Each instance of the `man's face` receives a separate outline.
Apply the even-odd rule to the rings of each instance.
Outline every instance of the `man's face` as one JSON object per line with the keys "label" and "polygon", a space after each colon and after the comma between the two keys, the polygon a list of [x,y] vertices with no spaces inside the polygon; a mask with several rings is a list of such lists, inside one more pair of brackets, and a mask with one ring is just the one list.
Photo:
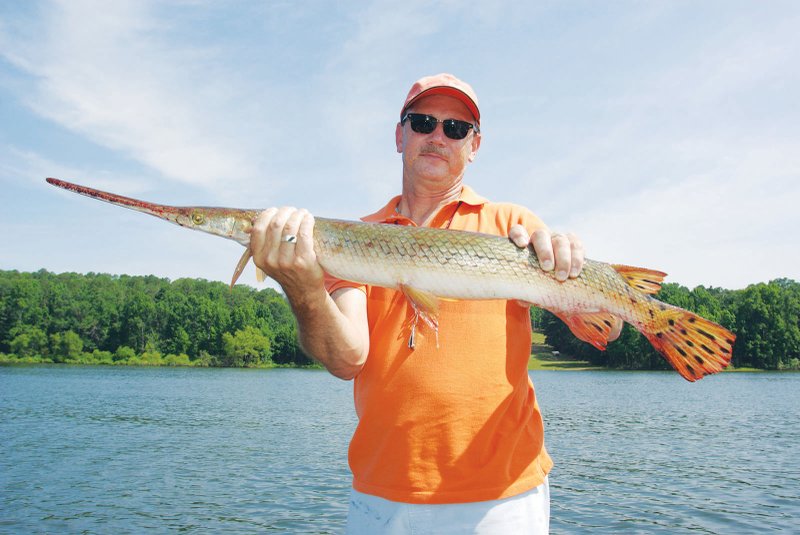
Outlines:
{"label": "man's face", "polygon": [[[450,183],[462,175],[467,164],[475,158],[480,144],[480,135],[471,130],[464,139],[458,140],[450,139],[445,135],[441,124],[437,124],[435,130],[429,134],[416,133],[411,128],[409,120],[403,125],[398,124],[396,130],[396,141],[397,151],[403,154],[404,174],[415,180],[420,180]],[[456,119],[474,123],[474,119],[468,108],[458,99],[441,95],[435,95],[419,99],[408,111],[431,115],[440,120]]]}

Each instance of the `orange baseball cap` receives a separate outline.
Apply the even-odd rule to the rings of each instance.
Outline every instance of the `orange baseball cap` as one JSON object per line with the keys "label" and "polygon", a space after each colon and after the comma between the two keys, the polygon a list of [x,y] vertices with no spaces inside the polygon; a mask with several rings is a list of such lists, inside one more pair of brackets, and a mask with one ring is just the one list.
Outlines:
{"label": "orange baseball cap", "polygon": [[456,98],[463,102],[473,115],[479,125],[480,123],[480,115],[477,96],[471,86],[451,74],[445,73],[424,77],[416,81],[411,87],[401,110],[401,118],[407,109],[417,100],[425,96],[438,95],[444,95]]}

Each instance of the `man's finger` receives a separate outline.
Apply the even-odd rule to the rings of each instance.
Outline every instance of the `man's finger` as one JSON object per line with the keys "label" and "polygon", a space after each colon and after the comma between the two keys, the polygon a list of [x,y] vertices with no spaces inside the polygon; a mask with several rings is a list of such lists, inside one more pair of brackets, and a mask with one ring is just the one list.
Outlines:
{"label": "man's finger", "polygon": [[563,282],[568,278],[571,267],[571,246],[570,241],[565,235],[559,234],[553,234],[551,237],[553,252],[555,259],[555,270],[556,279]]}
{"label": "man's finger", "polygon": [[265,247],[266,233],[270,221],[277,211],[277,208],[269,208],[259,213],[254,222],[250,234],[250,244],[251,250],[255,258],[259,259],[263,248]]}
{"label": "man's finger", "polygon": [[313,234],[313,230],[315,222],[313,215],[302,209],[303,217],[298,230],[298,238],[296,250],[298,255],[307,256],[314,254]]}
{"label": "man's finger", "polygon": [[296,253],[296,248],[298,240],[298,232],[305,210],[298,210],[290,209],[288,217],[281,230],[279,248],[279,265],[283,267],[290,265],[294,258]]}
{"label": "man's finger", "polygon": [[526,229],[522,225],[516,224],[510,228],[509,233],[509,237],[511,240],[517,247],[522,248],[526,247],[529,243],[530,237]]}
{"label": "man's finger", "polygon": [[531,237],[531,243],[533,246],[542,269],[546,271],[551,271],[555,265],[554,261],[553,246],[549,230],[545,229],[537,229]]}
{"label": "man's finger", "polygon": [[574,278],[578,277],[585,263],[584,250],[582,243],[578,237],[571,233],[568,233],[567,236],[570,242],[571,256],[571,266],[569,276],[570,278]]}
{"label": "man's finger", "polygon": [[279,262],[282,236],[284,235],[284,228],[289,217],[295,208],[287,207],[280,207],[270,221],[266,231],[267,264],[273,269],[277,269]]}

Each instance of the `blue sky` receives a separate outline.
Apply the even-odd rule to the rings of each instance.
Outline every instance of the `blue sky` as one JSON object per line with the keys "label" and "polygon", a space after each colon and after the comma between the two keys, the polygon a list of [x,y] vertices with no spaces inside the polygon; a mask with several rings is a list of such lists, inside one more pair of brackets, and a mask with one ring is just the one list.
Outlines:
{"label": "blue sky", "polygon": [[[738,288],[779,277],[800,278],[800,31],[800,4],[794,1],[432,2],[175,1],[171,2],[62,0],[0,3],[0,269],[125,273],[228,281],[241,250],[238,244],[178,228],[141,215],[57,190],[43,181],[48,175],[164,204],[257,207],[300,205],[321,216],[355,219],[383,205],[400,188],[400,158],[394,148],[394,128],[404,96],[413,81],[424,75],[450,71],[473,85],[481,102],[483,142],[477,158],[467,171],[466,182],[488,198],[527,205],[554,229],[579,234],[591,258],[664,270],[672,283]],[[251,266],[241,280],[256,286]]]}

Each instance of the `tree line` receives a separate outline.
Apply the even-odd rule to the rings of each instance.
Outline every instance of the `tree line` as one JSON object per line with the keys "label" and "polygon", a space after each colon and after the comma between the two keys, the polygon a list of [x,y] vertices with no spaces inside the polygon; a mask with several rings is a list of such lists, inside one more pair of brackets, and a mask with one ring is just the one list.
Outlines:
{"label": "tree line", "polygon": [[42,270],[37,272],[0,271],[0,360],[16,362],[73,362],[77,363],[229,366],[310,365],[312,361],[299,347],[295,320],[286,299],[273,289],[258,290],[242,285],[230,289],[226,284],[198,279],[170,280],[153,276],[138,276],[70,273],[56,274]]}
{"label": "tree line", "polygon": [[[231,289],[223,283],[196,279],[171,280],[150,276],[63,273],[58,275],[43,270],[33,273],[0,270],[0,362],[73,362],[80,363],[233,366],[308,365],[314,363],[298,345],[296,322],[286,299],[273,289],[257,290],[242,284]],[[691,290],[674,283],[663,284],[657,299],[695,312],[726,327],[737,335],[731,363],[735,366],[768,369],[800,369],[800,283],[786,278],[734,290],[699,286]],[[564,323],[548,312],[532,307],[532,326],[545,334],[547,343],[563,354],[591,361],[595,365],[624,369],[668,369],[668,364],[637,331],[627,324],[620,337],[603,353],[574,337]]]}
{"label": "tree line", "polygon": [[[800,369],[800,283],[786,278],[751,285],[741,291],[699,286],[691,290],[676,283],[665,283],[655,298],[694,312],[725,327],[737,335],[732,357],[732,365],[737,368],[748,367],[771,370]],[[602,352],[575,338],[564,323],[549,312],[536,309],[532,313],[532,323],[544,333],[548,344],[562,353],[589,361],[596,365],[622,369],[669,369],[669,365],[633,327],[626,324],[619,339],[609,344],[607,351]]]}

